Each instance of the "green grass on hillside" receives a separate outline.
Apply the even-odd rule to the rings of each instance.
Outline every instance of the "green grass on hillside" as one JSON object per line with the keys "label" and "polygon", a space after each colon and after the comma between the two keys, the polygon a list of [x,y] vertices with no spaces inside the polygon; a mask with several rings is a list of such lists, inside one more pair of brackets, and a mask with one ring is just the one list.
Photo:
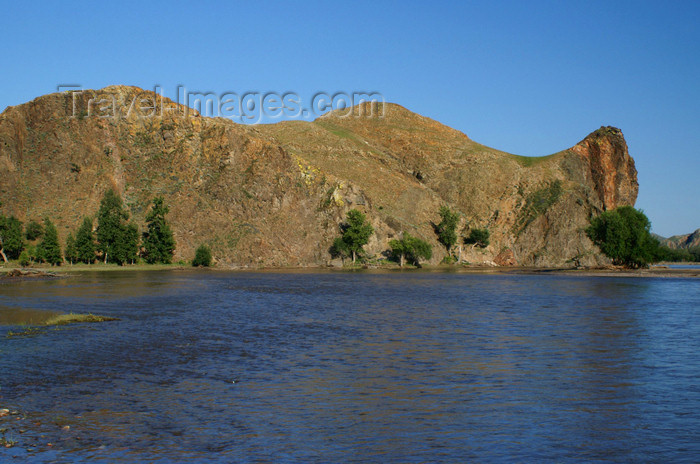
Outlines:
{"label": "green grass on hillside", "polygon": [[556,155],[551,155],[536,157],[532,157],[517,155],[511,155],[521,166],[526,167],[531,167],[549,159],[551,159]]}

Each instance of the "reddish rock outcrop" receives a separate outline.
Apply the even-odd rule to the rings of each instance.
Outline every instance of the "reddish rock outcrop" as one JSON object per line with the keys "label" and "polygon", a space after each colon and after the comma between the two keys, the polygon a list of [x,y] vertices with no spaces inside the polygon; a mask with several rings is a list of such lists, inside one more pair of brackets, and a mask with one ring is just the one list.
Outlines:
{"label": "reddish rock outcrop", "polygon": [[621,130],[610,126],[605,126],[593,132],[571,149],[589,163],[591,179],[593,183],[605,210],[609,210],[624,205],[634,205],[638,192],[637,173],[633,159],[629,154],[627,145]]}

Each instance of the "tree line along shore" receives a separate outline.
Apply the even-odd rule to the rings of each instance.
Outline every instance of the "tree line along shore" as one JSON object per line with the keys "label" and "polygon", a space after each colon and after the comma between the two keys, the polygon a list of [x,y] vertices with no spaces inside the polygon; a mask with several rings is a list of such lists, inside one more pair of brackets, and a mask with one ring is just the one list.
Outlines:
{"label": "tree line along shore", "polygon": [[[144,230],[141,234],[137,225],[131,221],[121,198],[112,188],[105,192],[95,217],[85,217],[77,231],[69,233],[62,247],[59,242],[57,229],[48,216],[41,222],[32,219],[25,225],[15,217],[0,214],[0,256],[6,264],[11,260],[23,267],[41,263],[57,266],[64,264],[102,265],[159,266],[165,267],[172,264],[176,245],[172,230],[166,218],[169,210],[162,197],[155,197],[145,218]],[[700,262],[700,247],[688,250],[677,250],[662,246],[650,233],[651,223],[644,213],[630,206],[622,206],[593,218],[585,233],[614,264],[627,268],[644,268],[653,263],[689,261]],[[332,258],[340,258],[344,266],[355,266],[366,263],[369,258],[363,249],[375,230],[360,210],[353,209],[348,211],[344,222],[340,224],[339,233],[328,251]],[[442,264],[460,263],[455,247],[461,239],[462,244],[483,248],[489,245],[489,229],[469,228],[459,231],[460,214],[444,205],[437,211],[441,221],[432,224],[437,240],[447,252]],[[424,238],[414,236],[404,231],[400,237],[389,241],[389,249],[382,253],[386,260],[402,268],[406,265],[421,267],[421,262],[432,258],[432,247]],[[191,261],[180,261],[175,264],[207,267],[212,265],[212,249],[204,243],[199,245]],[[578,266],[574,257],[572,264]]]}

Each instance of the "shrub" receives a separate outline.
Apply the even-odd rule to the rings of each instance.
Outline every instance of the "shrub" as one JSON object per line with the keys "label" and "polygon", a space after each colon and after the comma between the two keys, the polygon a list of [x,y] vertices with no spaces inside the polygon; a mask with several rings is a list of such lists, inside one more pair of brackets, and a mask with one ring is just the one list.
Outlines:
{"label": "shrub", "polygon": [[192,266],[196,267],[201,266],[208,267],[211,265],[212,257],[211,251],[209,247],[203,244],[196,249],[195,256],[192,262]]}
{"label": "shrub", "polygon": [[31,262],[31,258],[29,253],[27,250],[23,250],[19,257],[19,262],[20,266],[24,267],[28,266]]}
{"label": "shrub", "polygon": [[471,230],[469,236],[464,239],[465,244],[471,244],[476,247],[484,248],[488,246],[490,242],[490,234],[488,229],[480,229],[476,228]]}

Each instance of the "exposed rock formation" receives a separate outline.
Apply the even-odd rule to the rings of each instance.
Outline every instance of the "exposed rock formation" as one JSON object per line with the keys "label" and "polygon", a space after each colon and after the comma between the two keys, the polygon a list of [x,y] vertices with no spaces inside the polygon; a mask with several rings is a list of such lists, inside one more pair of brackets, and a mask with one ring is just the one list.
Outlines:
{"label": "exposed rock formation", "polygon": [[673,236],[668,238],[657,236],[662,245],[666,246],[672,249],[688,249],[693,248],[700,247],[700,229],[696,229],[693,233]]}
{"label": "exposed rock formation", "polygon": [[[135,87],[116,86],[80,94],[51,94],[6,110],[0,117],[0,196],[4,211],[25,221],[49,216],[57,223],[62,238],[79,226],[82,216],[95,214],[104,190],[114,186],[122,195],[134,218],[141,223],[153,196],[162,195],[171,209],[170,218],[177,243],[176,258],[190,259],[197,244],[209,242],[218,261],[237,266],[292,266],[323,265],[330,260],[328,249],[348,209],[360,208],[368,214],[377,232],[365,249],[376,255],[387,249],[387,241],[405,230],[434,244],[434,263],[445,257],[432,229],[440,204],[447,204],[461,212],[463,227],[489,228],[492,242],[486,249],[467,248],[462,258],[475,263],[492,261],[500,255],[502,262],[526,265],[561,265],[575,257],[586,265],[605,261],[582,232],[592,214],[635,202],[638,188],[634,164],[620,130],[604,126],[570,149],[542,158],[519,157],[480,145],[462,133],[393,104],[383,105],[383,117],[357,115],[331,113],[311,122],[285,122],[273,125],[243,126],[226,119],[201,117],[194,111]],[[140,106],[155,106],[159,112],[154,116]]]}

